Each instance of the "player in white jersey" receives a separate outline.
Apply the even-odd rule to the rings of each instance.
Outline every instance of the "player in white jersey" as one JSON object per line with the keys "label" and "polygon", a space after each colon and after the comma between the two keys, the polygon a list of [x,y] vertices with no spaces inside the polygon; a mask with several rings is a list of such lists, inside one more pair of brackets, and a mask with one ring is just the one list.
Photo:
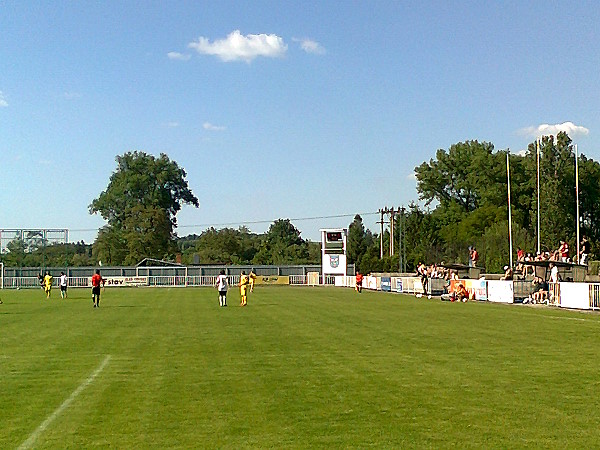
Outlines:
{"label": "player in white jersey", "polygon": [[59,285],[60,283],[60,290],[61,298],[67,298],[67,292],[68,280],[67,275],[63,272],[61,272],[60,280]]}
{"label": "player in white jersey", "polygon": [[225,274],[225,270],[222,269],[216,280],[215,286],[219,293],[219,304],[222,308],[227,306],[227,301],[226,297],[228,288],[228,284],[227,277]]}

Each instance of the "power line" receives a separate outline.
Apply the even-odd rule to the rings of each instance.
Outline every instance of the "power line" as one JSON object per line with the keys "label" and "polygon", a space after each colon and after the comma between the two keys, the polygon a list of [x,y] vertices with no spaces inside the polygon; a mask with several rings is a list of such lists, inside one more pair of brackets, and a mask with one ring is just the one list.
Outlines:
{"label": "power line", "polygon": [[[245,221],[239,222],[217,223],[194,224],[188,225],[178,225],[176,229],[193,228],[222,227],[234,226],[265,224],[272,223],[279,219],[274,219],[270,220]],[[380,212],[366,212],[362,213],[342,214],[335,215],[317,216],[309,217],[289,218],[288,220],[296,222],[312,220],[333,219],[338,218],[353,217],[357,215],[364,216],[376,215]],[[90,232],[97,231],[99,228],[83,229],[74,229],[70,228],[69,232]]]}

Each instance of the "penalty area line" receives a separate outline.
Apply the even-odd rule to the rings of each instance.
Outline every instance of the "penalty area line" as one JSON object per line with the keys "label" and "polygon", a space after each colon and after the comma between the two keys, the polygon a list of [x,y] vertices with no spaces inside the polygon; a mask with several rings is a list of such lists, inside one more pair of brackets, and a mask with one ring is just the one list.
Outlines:
{"label": "penalty area line", "polygon": [[46,419],[17,449],[22,450],[31,448],[37,439],[60,414],[69,407],[69,406],[82,391],[93,382],[96,377],[100,374],[111,359],[111,355],[107,355],[102,362],[84,382],[78,386],[76,390],[72,392],[70,396],[49,416]]}

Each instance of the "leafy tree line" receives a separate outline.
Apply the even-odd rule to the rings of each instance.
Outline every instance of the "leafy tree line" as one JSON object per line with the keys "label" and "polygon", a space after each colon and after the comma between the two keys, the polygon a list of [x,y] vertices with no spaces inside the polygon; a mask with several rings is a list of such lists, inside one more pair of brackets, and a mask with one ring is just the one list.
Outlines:
{"label": "leafy tree line", "polygon": [[[175,232],[177,213],[184,204],[196,206],[200,204],[186,182],[186,172],[164,154],[157,157],[136,151],[117,156],[117,168],[110,178],[108,186],[90,205],[90,214],[99,213],[107,221],[92,246],[84,243],[34,247],[21,241],[12,241],[2,259],[7,266],[71,266],[94,265],[101,261],[106,265],[132,265],[147,257],[170,260],[180,253],[183,263],[258,264],[320,264],[320,244],[301,239],[300,231],[287,219],[278,219],[265,234],[254,234],[244,227],[207,230],[201,234],[179,238]],[[495,151],[491,142],[465,141],[437,151],[435,157],[415,168],[418,194],[425,207],[411,203],[403,214],[395,216],[394,236],[395,248],[400,249],[400,233],[402,229],[408,271],[414,271],[417,263],[468,262],[468,247],[475,246],[480,254],[480,264],[491,272],[499,272],[508,261],[508,216],[506,159],[510,159],[513,244],[529,252],[535,252],[537,236],[537,149],[532,142],[524,155],[514,155],[504,151]],[[540,152],[540,172],[541,234],[542,250],[556,250],[561,239],[566,240],[572,249],[576,248],[576,213],[574,155],[571,139],[565,133],[542,138]],[[348,247],[348,262],[355,265],[363,272],[399,271],[399,254],[380,258],[380,239],[388,250],[390,237],[388,230],[381,236],[365,228],[361,217],[357,215],[349,226]],[[600,238],[600,164],[582,154],[579,158],[580,214],[581,233],[588,236],[595,251]]]}
{"label": "leafy tree line", "polygon": [[37,243],[35,247],[27,246],[24,241],[16,239],[7,244],[8,253],[2,255],[1,260],[7,267],[60,267],[89,266],[94,265],[98,262],[92,258],[92,245],[86,244],[82,241],[77,243],[59,244],[46,245],[42,242]]}
{"label": "leafy tree line", "polygon": [[[401,224],[404,228],[407,269],[412,272],[420,261],[430,264],[444,262],[468,263],[468,247],[475,246],[480,254],[480,264],[490,272],[500,272],[509,261],[507,165],[507,153],[510,163],[513,252],[513,262],[518,247],[535,254],[537,247],[537,151],[535,143],[530,144],[524,155],[514,155],[504,151],[496,151],[490,142],[467,141],[450,146],[449,150],[438,150],[435,158],[416,167],[417,191],[425,207],[412,203],[402,217],[396,216],[394,239],[399,249]],[[576,237],[575,156],[571,140],[566,133],[560,133],[555,137],[547,136],[542,139],[540,147],[540,237],[542,251],[552,251],[558,248],[560,240],[568,241],[572,256],[576,256]],[[578,160],[579,174],[580,234],[587,236],[592,244],[592,257],[598,254],[598,244],[600,237],[600,163],[581,155]],[[361,271],[399,270],[399,256],[389,257],[379,260],[379,239],[362,226],[362,219],[357,215],[349,228],[349,263],[356,263]],[[384,249],[389,248],[389,232],[384,234]]]}

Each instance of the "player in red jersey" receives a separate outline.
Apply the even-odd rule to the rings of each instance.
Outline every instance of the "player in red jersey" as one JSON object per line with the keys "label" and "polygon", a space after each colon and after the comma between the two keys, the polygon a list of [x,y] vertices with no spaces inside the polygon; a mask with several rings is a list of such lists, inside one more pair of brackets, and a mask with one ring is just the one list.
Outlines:
{"label": "player in red jersey", "polygon": [[100,299],[100,289],[101,285],[104,285],[106,280],[101,277],[99,268],[97,269],[95,274],[92,277],[92,300],[95,307],[99,307]]}
{"label": "player in red jersey", "polygon": [[356,285],[355,287],[357,292],[360,293],[362,292],[362,288],[363,276],[360,272],[357,272],[356,277]]}

